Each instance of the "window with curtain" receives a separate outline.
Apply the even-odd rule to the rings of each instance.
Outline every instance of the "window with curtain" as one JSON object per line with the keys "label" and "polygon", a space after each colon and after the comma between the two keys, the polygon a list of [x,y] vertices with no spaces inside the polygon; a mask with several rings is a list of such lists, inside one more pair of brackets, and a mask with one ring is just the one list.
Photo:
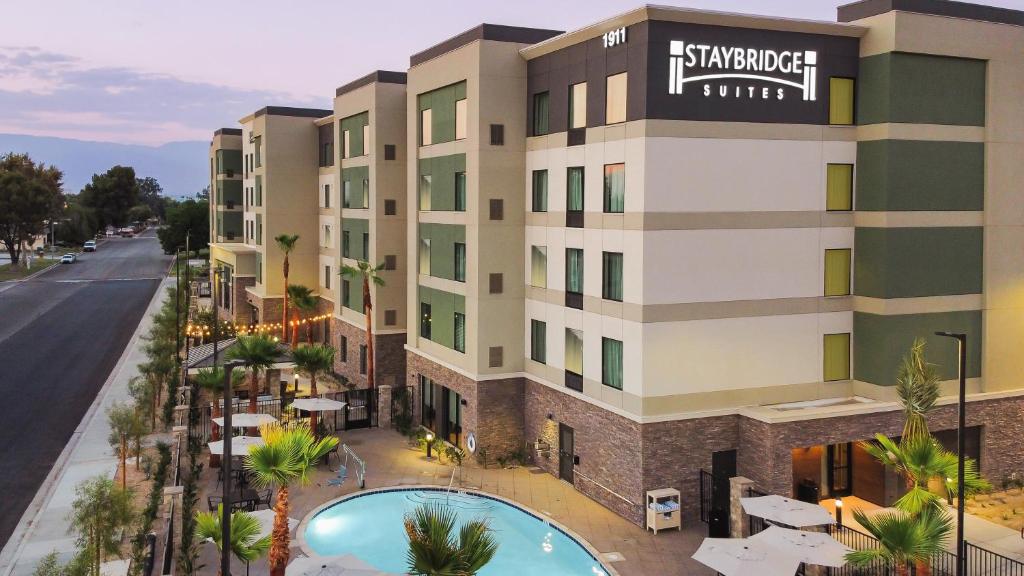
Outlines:
{"label": "window with curtain", "polygon": [[548,170],[534,170],[532,173],[532,212],[547,212],[548,188]]}
{"label": "window with curtain", "polygon": [[369,136],[369,124],[362,125],[362,155],[369,155],[370,147]]}
{"label": "window with curtain", "polygon": [[566,208],[568,212],[582,212],[584,208],[584,167],[569,167],[567,170],[567,203]]}
{"label": "window with curtain", "polygon": [[369,208],[369,204],[370,188],[368,179],[362,179],[362,192],[361,207],[365,209]]}
{"label": "window with curtain", "polygon": [[455,172],[455,211],[466,211],[466,195],[467,194],[466,187],[466,172]]}
{"label": "window with curtain", "polygon": [[546,363],[546,323],[532,318],[531,323],[531,359],[542,364]]}
{"label": "window with curtain", "polygon": [[582,331],[569,328],[565,329],[565,370],[579,376],[583,375],[583,335]]}
{"label": "window with curtain", "polygon": [[431,211],[431,195],[432,175],[421,175],[419,183],[419,209],[422,211]]}
{"label": "window with curtain", "polygon": [[465,282],[466,268],[466,247],[465,243],[454,243],[454,280],[461,282]]}
{"label": "window with curtain", "polygon": [[369,247],[370,249],[369,232],[362,232],[362,259],[368,262],[370,258],[369,257]]}
{"label": "window with curtain", "polygon": [[454,312],[454,349],[459,352],[465,353],[465,314],[458,312]]}
{"label": "window with curtain", "polygon": [[430,275],[431,263],[431,240],[428,238],[421,238],[419,242],[419,274]]}
{"label": "window with curtain", "polygon": [[583,249],[571,248],[566,248],[566,292],[570,293],[579,294],[583,294],[583,268],[584,264],[583,257]]}
{"label": "window with curtain", "polygon": [[431,305],[427,303],[421,303],[420,314],[421,315],[420,322],[420,336],[427,339],[431,339],[431,323],[432,319],[431,314]]}
{"label": "window with curtain", "polygon": [[569,128],[586,128],[586,102],[587,86],[586,82],[582,82],[570,86],[569,93]]}
{"label": "window with curtain", "polygon": [[602,384],[622,391],[623,365],[623,342],[608,338],[602,338]]}
{"label": "window with curtain", "polygon": [[323,226],[323,239],[322,246],[330,248],[332,243],[331,236],[332,236],[331,231],[331,227],[328,223]]}
{"label": "window with curtain", "polygon": [[324,189],[323,206],[326,208],[330,208],[330,185],[325,183]]}
{"label": "window with curtain", "polygon": [[829,81],[829,123],[833,125],[852,125],[854,121],[855,97],[855,81],[851,78],[831,77]]}
{"label": "window with curtain", "polygon": [[351,147],[351,143],[350,130],[347,129],[343,131],[343,158],[350,158],[352,150]]}
{"label": "window with curtain", "polygon": [[623,254],[614,252],[603,252],[602,289],[602,298],[621,302],[623,298]]}
{"label": "window with curtain", "polygon": [[833,164],[829,163],[827,167],[826,189],[827,188],[826,211],[849,211],[853,209],[852,199],[853,193],[853,164]]}
{"label": "window with curtain", "polygon": [[533,99],[533,136],[548,134],[549,126],[549,92],[545,91],[540,93],[534,94]]}
{"label": "window with curtain", "polygon": [[531,246],[531,286],[544,288],[546,285],[546,269],[547,263],[546,246]]}
{"label": "window with curtain", "polygon": [[627,98],[627,73],[624,72],[619,74],[608,76],[606,80],[606,124],[612,124],[624,122],[626,120]]}
{"label": "window with curtain", "polygon": [[455,101],[455,134],[454,138],[457,140],[465,139],[467,135],[467,117],[468,119],[467,102],[466,98]]}
{"label": "window with curtain", "polygon": [[625,163],[604,165],[604,204],[603,209],[605,213],[622,213],[624,210],[625,174]]}
{"label": "window with curtain", "polygon": [[350,239],[350,231],[344,230],[342,232],[342,255],[345,259],[350,257],[350,246],[351,248]]}
{"label": "window with curtain", "polygon": [[351,184],[352,184],[350,180],[345,180],[342,182],[343,188],[343,208],[351,208]]}
{"label": "window with curtain", "polygon": [[850,333],[837,333],[835,334],[824,334],[823,339],[823,381],[850,380]]}
{"label": "window with curtain", "polygon": [[850,287],[851,249],[827,249],[825,253],[825,263],[824,296],[845,296],[851,293]]}
{"label": "window with curtain", "polygon": [[428,108],[421,111],[420,114],[420,123],[421,145],[428,145],[433,143],[432,136],[432,110]]}

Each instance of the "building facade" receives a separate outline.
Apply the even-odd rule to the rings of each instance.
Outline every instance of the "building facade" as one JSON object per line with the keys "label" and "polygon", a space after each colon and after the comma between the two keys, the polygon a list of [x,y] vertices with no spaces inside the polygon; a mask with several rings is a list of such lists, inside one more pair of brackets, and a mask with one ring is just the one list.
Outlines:
{"label": "building facade", "polygon": [[[903,420],[894,390],[901,359],[919,337],[942,376],[943,396],[929,423],[941,442],[955,444],[956,345],[935,331],[965,332],[968,339],[968,448],[990,480],[1006,478],[1024,455],[1016,439],[1022,423],[1024,365],[1012,351],[1024,333],[1021,172],[1024,161],[1024,112],[1018,102],[1024,82],[1024,12],[933,0],[870,0],[842,6],[834,23],[646,6],[568,33],[484,24],[412,56],[408,73],[377,72],[338,89],[334,108],[309,123],[302,149],[333,139],[332,171],[320,159],[320,209],[292,225],[330,230],[316,270],[326,282],[328,266],[394,260],[373,295],[377,371],[413,391],[414,422],[485,459],[517,458],[531,461],[631,520],[641,522],[644,490],[678,487],[689,515],[698,509],[700,472],[750,478],[763,490],[812,498],[852,495],[887,505],[902,488],[856,444],[877,434],[899,435]],[[345,363],[366,344],[360,287],[318,284],[335,302],[332,340],[341,352],[338,370],[359,385],[361,374]],[[243,156],[255,126],[243,121]],[[276,293],[257,282],[248,295]]]}

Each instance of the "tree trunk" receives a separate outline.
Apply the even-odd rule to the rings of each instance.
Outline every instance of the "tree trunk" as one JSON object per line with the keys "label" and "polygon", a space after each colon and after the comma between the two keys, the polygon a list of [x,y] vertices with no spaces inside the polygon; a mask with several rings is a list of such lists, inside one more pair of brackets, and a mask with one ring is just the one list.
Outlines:
{"label": "tree trunk", "polygon": [[915,568],[914,572],[915,576],[931,576],[931,571],[930,562],[922,560],[915,561]]}
{"label": "tree trunk", "polygon": [[284,288],[282,318],[282,339],[287,343],[288,335],[288,324],[287,320],[288,316],[288,297],[289,259],[286,251],[283,266]]}
{"label": "tree trunk", "polygon": [[374,343],[372,323],[372,305],[369,284],[369,277],[364,275],[363,282],[363,288],[364,310],[366,318],[367,350],[367,379],[368,389],[372,390],[375,386],[374,377]]}
{"label": "tree trunk", "polygon": [[126,489],[126,467],[127,445],[126,433],[120,433],[121,443],[120,449],[121,463],[121,479],[122,489]]}
{"label": "tree trunk", "polygon": [[[249,391],[249,398],[248,413],[253,414],[258,413],[258,371],[254,368],[251,372]],[[247,430],[247,435],[254,436],[258,434],[257,428],[252,427]]]}
{"label": "tree trunk", "polygon": [[[215,397],[214,398],[212,404],[211,429],[211,441],[218,441],[220,438],[220,427],[216,424],[212,422],[212,419],[222,416],[219,404],[220,399]],[[210,453],[209,464],[210,468],[219,468],[221,464],[221,456]]]}
{"label": "tree trunk", "polygon": [[306,326],[307,324],[307,343],[311,345],[313,344],[313,322],[307,321]]}
{"label": "tree trunk", "polygon": [[[315,372],[310,374],[310,397],[314,398],[318,397],[316,378]],[[317,433],[317,424],[318,412],[314,411],[310,411],[310,428],[315,437]]]}
{"label": "tree trunk", "polygon": [[275,515],[268,560],[270,571],[270,576],[285,576],[285,571],[289,558],[289,529],[288,524],[289,500],[288,485],[283,485],[279,488],[275,511]]}
{"label": "tree trunk", "polygon": [[299,326],[298,320],[293,320],[291,340],[290,344],[292,349],[296,348],[298,344],[298,324]]}
{"label": "tree trunk", "polygon": [[7,245],[7,250],[11,259],[11,268],[15,268],[19,265],[20,252],[19,248],[18,243],[8,244],[5,242]]}

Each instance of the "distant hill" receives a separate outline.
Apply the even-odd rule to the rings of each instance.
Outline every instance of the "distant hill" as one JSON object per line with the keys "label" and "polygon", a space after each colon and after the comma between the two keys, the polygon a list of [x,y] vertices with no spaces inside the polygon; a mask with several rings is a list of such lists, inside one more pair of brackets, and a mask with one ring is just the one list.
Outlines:
{"label": "distant hill", "polygon": [[151,176],[157,179],[167,196],[192,196],[208,185],[208,142],[198,141],[173,142],[157,147],[45,137],[8,134],[0,134],[0,155],[10,152],[27,153],[35,160],[54,165],[64,172],[64,188],[66,193],[77,193],[90,181],[93,174],[103,172],[115,165],[133,166],[139,177]]}

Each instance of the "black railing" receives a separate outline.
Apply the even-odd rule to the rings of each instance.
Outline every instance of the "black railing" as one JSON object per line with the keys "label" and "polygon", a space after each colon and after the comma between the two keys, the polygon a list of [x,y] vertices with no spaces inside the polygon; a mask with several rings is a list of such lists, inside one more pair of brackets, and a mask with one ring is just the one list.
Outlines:
{"label": "black railing", "polygon": [[[762,518],[752,516],[748,516],[749,532],[751,536],[756,534],[766,529],[770,524]],[[767,493],[760,491],[750,486],[747,491],[747,497],[759,497],[768,495]]]}
{"label": "black railing", "polygon": [[700,520],[706,524],[710,522],[710,513],[712,505],[713,483],[713,474],[701,468],[699,478],[700,514]]}
{"label": "black railing", "polygon": [[991,575],[1006,576],[1024,576],[1024,563],[980,547],[967,542],[965,543],[966,551],[966,574],[973,576],[987,576]]}

